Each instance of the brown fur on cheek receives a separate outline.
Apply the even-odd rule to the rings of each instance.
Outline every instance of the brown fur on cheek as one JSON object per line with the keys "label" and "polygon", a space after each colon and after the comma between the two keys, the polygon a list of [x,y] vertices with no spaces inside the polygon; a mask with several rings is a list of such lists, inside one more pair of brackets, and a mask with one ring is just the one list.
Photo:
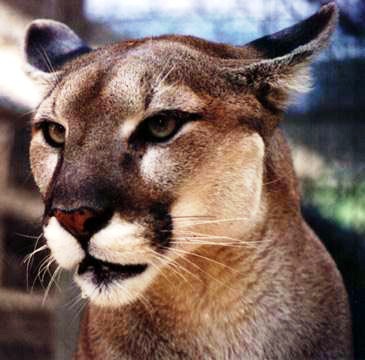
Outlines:
{"label": "brown fur on cheek", "polygon": [[214,127],[204,120],[199,120],[187,124],[179,131],[176,137],[166,144],[150,144],[146,146],[146,150],[140,164],[140,173],[146,183],[153,186],[159,193],[164,192],[172,192],[175,194],[178,187],[197,173],[200,165],[210,159],[209,149],[214,145],[214,140],[218,134],[213,135]]}
{"label": "brown fur on cheek", "polygon": [[[198,174],[182,185],[177,200],[174,204],[172,210],[173,218],[196,216],[208,219],[203,225],[194,225],[193,221],[189,229],[198,232],[236,238],[242,237],[245,233],[250,231],[253,224],[260,223],[265,213],[265,200],[262,193],[263,161],[264,157],[264,143],[260,136],[256,134],[244,135],[235,133],[228,137],[216,147],[215,152],[208,161],[203,164]],[[174,225],[175,230],[179,228],[178,220]]]}
{"label": "brown fur on cheek", "polygon": [[34,135],[31,143],[30,150],[31,169],[34,176],[35,181],[42,195],[44,196],[51,181],[59,159],[59,155],[57,150],[52,149],[44,143],[41,139],[42,135],[39,133]]}

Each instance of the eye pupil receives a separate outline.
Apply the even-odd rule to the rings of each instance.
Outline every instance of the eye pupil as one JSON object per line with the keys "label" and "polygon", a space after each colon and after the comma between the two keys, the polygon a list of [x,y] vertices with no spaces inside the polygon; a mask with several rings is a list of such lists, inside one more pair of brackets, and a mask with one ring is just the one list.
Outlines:
{"label": "eye pupil", "polygon": [[168,137],[172,135],[176,130],[178,125],[176,119],[172,118],[168,118],[158,117],[159,118],[154,118],[149,121],[148,124],[148,129],[152,136],[157,137],[155,138],[163,139]]}

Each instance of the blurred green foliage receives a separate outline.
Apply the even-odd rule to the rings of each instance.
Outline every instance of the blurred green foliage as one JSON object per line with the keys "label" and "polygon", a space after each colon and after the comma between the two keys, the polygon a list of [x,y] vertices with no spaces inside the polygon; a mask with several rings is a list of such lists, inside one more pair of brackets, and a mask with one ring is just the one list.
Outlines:
{"label": "blurred green foliage", "polygon": [[308,179],[303,179],[302,186],[303,197],[306,203],[310,203],[316,206],[324,216],[333,220],[344,226],[349,227],[361,233],[365,234],[365,179],[364,174],[358,173],[359,174],[331,171],[331,173],[316,180]]}

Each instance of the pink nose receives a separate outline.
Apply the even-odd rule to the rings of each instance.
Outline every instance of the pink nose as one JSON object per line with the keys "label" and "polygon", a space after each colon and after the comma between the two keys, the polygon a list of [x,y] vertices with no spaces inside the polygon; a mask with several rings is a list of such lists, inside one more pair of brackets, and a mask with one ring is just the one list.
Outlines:
{"label": "pink nose", "polygon": [[54,215],[62,226],[71,233],[76,236],[85,236],[91,234],[93,228],[92,223],[98,218],[98,214],[90,209],[82,208],[77,210],[69,211],[64,211],[58,209],[54,210]]}

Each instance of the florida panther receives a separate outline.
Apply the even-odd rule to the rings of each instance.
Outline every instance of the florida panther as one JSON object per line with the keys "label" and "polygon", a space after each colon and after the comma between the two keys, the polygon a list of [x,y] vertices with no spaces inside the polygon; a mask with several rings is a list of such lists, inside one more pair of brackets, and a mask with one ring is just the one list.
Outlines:
{"label": "florida panther", "polygon": [[25,54],[32,74],[45,82],[44,96],[34,116],[30,154],[32,171],[45,203],[43,224],[45,237],[52,256],[61,267],[74,271],[74,279],[89,300],[82,322],[76,359],[348,359],[352,358],[350,320],[347,297],[341,277],[333,261],[301,216],[299,194],[288,146],[278,125],[293,94],[307,90],[310,84],[309,63],[318,52],[326,46],[336,25],[337,13],[336,4],[330,2],[309,18],[291,27],[241,46],[214,43],[190,36],[162,36],[127,41],[92,49],[64,24],[49,20],[36,20],[28,28],[25,43]]}

